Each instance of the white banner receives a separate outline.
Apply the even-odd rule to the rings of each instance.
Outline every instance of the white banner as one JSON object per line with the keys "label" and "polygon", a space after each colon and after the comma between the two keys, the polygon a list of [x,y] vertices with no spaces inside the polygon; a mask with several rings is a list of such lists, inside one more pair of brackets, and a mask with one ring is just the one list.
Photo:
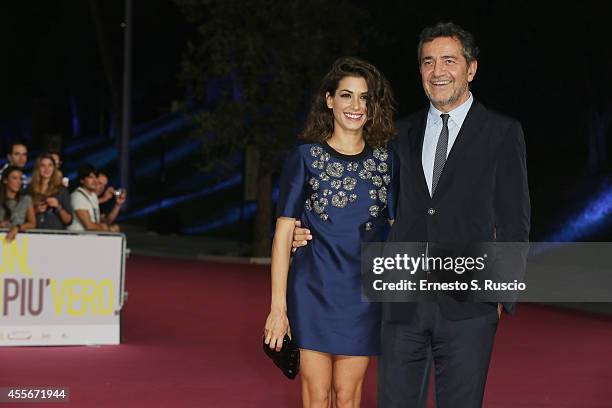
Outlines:
{"label": "white banner", "polygon": [[0,232],[0,346],[69,345],[102,344],[120,344],[120,312],[123,301],[125,261],[125,238],[123,234],[95,233],[37,232],[19,233],[13,242],[5,242],[5,232]]}

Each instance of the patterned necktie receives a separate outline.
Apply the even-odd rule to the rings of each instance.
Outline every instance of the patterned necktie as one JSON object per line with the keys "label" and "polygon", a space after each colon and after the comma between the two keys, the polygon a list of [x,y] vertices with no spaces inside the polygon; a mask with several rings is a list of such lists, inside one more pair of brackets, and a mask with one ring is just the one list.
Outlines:
{"label": "patterned necktie", "polygon": [[449,114],[444,114],[444,113],[439,116],[442,118],[443,124],[437,144],[436,149],[434,163],[432,183],[432,190],[431,194],[433,195],[435,191],[444,167],[447,156],[448,143],[449,135],[448,122]]}

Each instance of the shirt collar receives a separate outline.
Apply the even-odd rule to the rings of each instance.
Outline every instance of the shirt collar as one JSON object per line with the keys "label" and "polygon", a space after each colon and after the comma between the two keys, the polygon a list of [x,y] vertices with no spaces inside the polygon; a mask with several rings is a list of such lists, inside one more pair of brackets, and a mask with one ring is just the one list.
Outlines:
{"label": "shirt collar", "polygon": [[[474,100],[472,93],[470,92],[467,100],[463,103],[451,111],[447,112],[450,116],[449,118],[453,123],[459,127],[461,127]],[[428,119],[431,123],[435,125],[439,125],[442,120],[440,115],[445,112],[440,111],[436,108],[430,102],[430,106],[428,114]]]}
{"label": "shirt collar", "polygon": [[95,194],[95,192],[89,192],[88,190],[81,186],[80,185],[77,189],[84,193],[87,196],[91,196],[92,198]]}

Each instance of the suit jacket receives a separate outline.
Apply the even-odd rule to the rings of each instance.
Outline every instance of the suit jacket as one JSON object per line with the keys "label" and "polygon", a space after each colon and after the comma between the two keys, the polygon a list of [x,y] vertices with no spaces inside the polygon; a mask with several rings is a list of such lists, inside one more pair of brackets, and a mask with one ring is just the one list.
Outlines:
{"label": "suit jacket", "polygon": [[[400,163],[399,186],[396,219],[390,231],[389,242],[455,242],[460,243],[495,242],[528,242],[530,226],[530,205],[527,178],[525,145],[522,127],[518,121],[487,109],[479,101],[474,100],[448,157],[433,197],[429,193],[422,166],[422,149],[427,118],[428,109],[417,112],[405,121],[393,143]],[[490,313],[496,305],[492,303],[463,303],[444,295],[438,295],[437,300],[446,319],[458,320]],[[410,321],[415,308],[415,303],[386,303],[383,308],[383,319],[394,321]],[[512,313],[514,309],[514,303],[504,303],[505,310]]]}

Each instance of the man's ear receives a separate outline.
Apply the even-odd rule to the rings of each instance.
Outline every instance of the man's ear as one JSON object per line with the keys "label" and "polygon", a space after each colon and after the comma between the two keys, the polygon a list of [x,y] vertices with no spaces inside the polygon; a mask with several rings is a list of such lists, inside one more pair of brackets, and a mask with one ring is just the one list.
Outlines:
{"label": "man's ear", "polygon": [[477,60],[473,60],[468,66],[468,82],[470,82],[474,79],[477,69]]}

